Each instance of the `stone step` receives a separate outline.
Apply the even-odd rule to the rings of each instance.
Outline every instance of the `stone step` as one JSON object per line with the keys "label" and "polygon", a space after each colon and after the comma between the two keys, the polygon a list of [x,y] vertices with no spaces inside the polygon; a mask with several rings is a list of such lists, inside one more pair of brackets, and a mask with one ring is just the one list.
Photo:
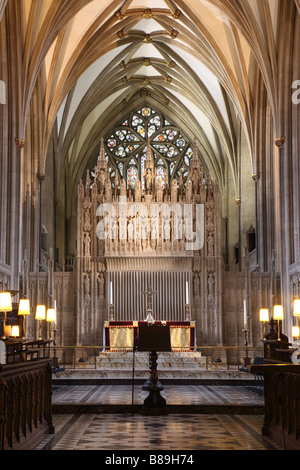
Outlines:
{"label": "stone step", "polygon": [[[254,382],[252,374],[246,373],[239,370],[205,370],[186,369],[182,370],[172,370],[158,371],[158,379],[163,382],[165,380],[181,382],[182,381],[187,380],[192,383],[198,380],[211,382],[212,381],[223,382],[234,381]],[[116,370],[94,369],[82,368],[74,370],[70,369],[66,369],[56,373],[55,372],[54,379],[57,383],[62,382],[66,383],[74,381],[83,383],[88,380],[97,381],[110,381],[108,380],[119,381],[126,380],[131,383],[133,376],[133,370],[129,367],[125,369]],[[148,380],[150,375],[149,370],[134,370],[134,379],[137,380],[144,381]]]}
{"label": "stone step", "polygon": [[[206,363],[206,358],[201,356],[201,353],[159,353],[158,355],[157,366],[158,370],[172,370],[177,369],[181,370],[186,369],[196,369],[205,367]],[[133,352],[104,352],[99,354],[96,362],[98,367],[108,370],[125,369],[133,364]],[[139,352],[135,353],[134,362],[136,370],[149,368],[149,353],[142,353]],[[85,363],[80,366],[84,368]]]}

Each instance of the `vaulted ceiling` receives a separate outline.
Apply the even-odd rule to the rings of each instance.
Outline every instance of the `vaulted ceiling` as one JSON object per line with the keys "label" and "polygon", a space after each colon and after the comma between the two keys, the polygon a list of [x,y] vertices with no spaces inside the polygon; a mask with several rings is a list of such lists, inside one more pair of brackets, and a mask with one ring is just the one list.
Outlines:
{"label": "vaulted ceiling", "polygon": [[[278,11],[280,0],[49,0],[19,0],[21,20],[24,30],[22,68],[24,80],[22,86],[24,129],[34,87],[39,86],[39,95],[43,105],[44,115],[42,126],[42,158],[44,167],[49,143],[54,134],[57,141],[56,152],[56,166],[58,176],[68,172],[70,185],[76,185],[90,159],[97,156],[101,138],[131,110],[146,103],[165,113],[184,131],[191,141],[196,137],[200,156],[214,178],[218,179],[221,187],[225,185],[227,168],[231,171],[234,185],[238,188],[239,168],[239,141],[241,127],[248,144],[252,167],[255,172],[255,106],[254,97],[258,74],[262,77],[273,114],[276,119],[276,85]],[[0,0],[0,16],[10,0]]]}

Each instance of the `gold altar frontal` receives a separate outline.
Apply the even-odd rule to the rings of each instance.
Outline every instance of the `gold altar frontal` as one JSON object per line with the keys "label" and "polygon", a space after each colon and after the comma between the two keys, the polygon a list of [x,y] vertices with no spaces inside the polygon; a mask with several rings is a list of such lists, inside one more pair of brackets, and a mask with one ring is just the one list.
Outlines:
{"label": "gold altar frontal", "polygon": [[[138,340],[139,326],[146,326],[148,322],[128,321],[106,321],[104,324],[104,342],[106,351],[132,351],[134,346],[138,345]],[[170,338],[172,351],[181,352],[186,352],[193,351],[196,346],[195,341],[195,322],[156,321],[154,325],[161,326],[170,326]]]}

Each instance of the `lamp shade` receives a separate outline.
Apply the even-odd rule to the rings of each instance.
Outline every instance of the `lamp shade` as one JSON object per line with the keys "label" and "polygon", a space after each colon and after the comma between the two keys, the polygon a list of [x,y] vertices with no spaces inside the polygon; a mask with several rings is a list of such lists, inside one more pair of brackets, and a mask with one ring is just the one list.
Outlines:
{"label": "lamp shade", "polygon": [[268,322],[269,320],[269,310],[267,309],[262,308],[261,310],[260,308],[259,316],[259,320],[262,322]]}
{"label": "lamp shade", "polygon": [[300,316],[300,299],[295,299],[294,302],[293,315],[296,316]]}
{"label": "lamp shade", "polygon": [[3,292],[1,293],[0,294],[0,311],[12,311],[12,303],[11,296],[10,292]]}
{"label": "lamp shade", "polygon": [[284,319],[283,308],[281,305],[275,305],[274,308],[273,316],[274,320],[282,320]]}
{"label": "lamp shade", "polygon": [[40,320],[44,320],[46,317],[46,307],[43,305],[38,305],[36,309],[36,312],[35,319]]}
{"label": "lamp shade", "polygon": [[13,326],[12,327],[11,332],[11,336],[16,337],[18,337],[20,335],[19,326],[15,325]]}
{"label": "lamp shade", "polygon": [[296,338],[300,337],[300,328],[297,326],[293,326],[292,329],[292,336]]}
{"label": "lamp shade", "polygon": [[30,303],[28,299],[21,299],[19,302],[19,306],[18,315],[30,315]]}
{"label": "lamp shade", "polygon": [[48,322],[52,322],[56,321],[56,310],[53,308],[51,308],[47,310],[47,315],[46,319]]}

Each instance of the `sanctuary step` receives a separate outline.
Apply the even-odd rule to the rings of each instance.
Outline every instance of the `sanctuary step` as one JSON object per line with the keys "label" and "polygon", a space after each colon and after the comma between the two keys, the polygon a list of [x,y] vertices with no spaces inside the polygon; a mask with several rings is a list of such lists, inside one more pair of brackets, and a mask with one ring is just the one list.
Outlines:
{"label": "sanctuary step", "polygon": [[[123,373],[124,375],[127,371],[131,376],[134,362],[135,376],[146,377],[149,375],[149,352],[135,352],[133,361],[133,352],[101,352],[97,362],[98,367],[102,370],[114,374]],[[204,370],[206,363],[206,359],[198,352],[174,352],[170,353],[166,352],[158,353],[157,367],[160,377],[165,376],[172,375],[176,372],[185,375],[192,371],[195,372],[200,369]]]}
{"label": "sanctuary step", "polygon": [[[150,375],[149,358],[149,352],[135,352],[133,361],[133,353],[130,351],[122,351],[120,352],[100,352],[97,357],[85,357],[83,361],[78,357],[75,366],[64,367],[60,370],[55,372],[53,379],[54,384],[69,384],[74,383],[79,384],[132,383],[133,375],[136,382],[143,383],[148,380]],[[226,367],[226,362],[220,363],[214,363],[199,352],[158,352],[157,368],[159,381],[165,384],[177,383],[178,384],[189,383],[193,384],[197,382],[211,384],[238,384],[243,385],[255,383],[253,375],[244,371],[240,370],[238,366],[232,366],[228,371]]]}
{"label": "sanctuary step", "polygon": [[[54,375],[56,379],[76,380],[79,379],[118,379],[124,379],[131,380],[133,376],[133,365],[135,379],[148,379],[150,374],[149,361],[149,352],[135,352],[133,361],[133,352],[121,351],[123,352],[101,352],[97,358],[86,359],[83,361],[77,360],[75,369],[66,369],[58,372]],[[158,354],[157,367],[159,379],[182,380],[187,379],[191,380],[200,379],[253,379],[252,375],[243,373],[237,369],[230,371],[224,370],[224,364],[215,364],[211,368],[206,362],[206,357],[201,355],[201,352],[162,352]]]}
{"label": "sanctuary step", "polygon": [[[85,371],[94,368],[99,377],[116,378],[132,378],[134,366],[134,373],[136,378],[148,378],[150,373],[149,356],[149,352],[135,352],[134,357],[132,351],[113,351],[109,352],[100,352],[98,357],[90,360],[87,358],[83,361],[77,361],[75,369]],[[205,370],[206,364],[206,358],[202,356],[200,352],[163,352],[158,353],[157,368],[160,377],[169,378],[186,378],[196,373],[201,370]]]}

